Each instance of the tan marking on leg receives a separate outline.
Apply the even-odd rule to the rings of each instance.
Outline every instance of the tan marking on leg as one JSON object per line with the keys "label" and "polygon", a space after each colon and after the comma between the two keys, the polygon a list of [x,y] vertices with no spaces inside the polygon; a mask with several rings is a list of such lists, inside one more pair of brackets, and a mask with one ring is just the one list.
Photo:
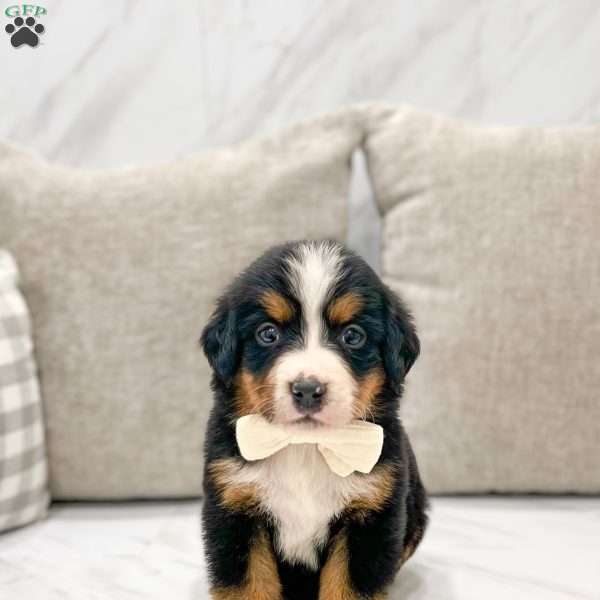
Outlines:
{"label": "tan marking on leg", "polygon": [[220,504],[224,507],[235,512],[255,513],[259,511],[260,507],[260,496],[258,486],[251,483],[235,484],[235,478],[242,466],[239,460],[232,458],[215,460],[208,467],[208,471],[219,494]]}
{"label": "tan marking on leg", "polygon": [[363,306],[363,299],[355,293],[349,292],[333,300],[332,300],[328,307],[327,312],[329,319],[332,323],[340,325],[349,322],[356,316]]}
{"label": "tan marking on leg", "polygon": [[319,600],[361,600],[352,588],[349,573],[347,542],[346,532],[342,530],[334,539],[327,560],[322,569],[320,577]]}
{"label": "tan marking on leg", "polygon": [[273,391],[274,387],[268,377],[257,377],[247,370],[242,369],[236,378],[235,403],[237,412],[239,417],[251,414],[258,413],[268,417],[272,416],[273,410]]}
{"label": "tan marking on leg", "polygon": [[262,529],[256,536],[249,553],[247,572],[244,581],[241,585],[224,588],[215,588],[211,589],[211,595],[214,600],[282,600],[282,590],[271,542],[266,533]]}
{"label": "tan marking on leg", "polygon": [[372,513],[381,511],[386,505],[393,493],[397,473],[397,469],[395,465],[387,464],[377,466],[368,476],[370,481],[368,494],[356,496],[347,506],[346,509],[347,514],[353,518],[362,521],[366,520]]}
{"label": "tan marking on leg", "polygon": [[384,373],[379,367],[367,373],[359,382],[358,391],[354,406],[354,414],[356,418],[364,418],[377,416],[377,407],[376,400],[383,386],[385,379]]}
{"label": "tan marking on leg", "polygon": [[415,547],[411,544],[407,544],[403,549],[400,561],[399,567],[401,567],[413,554],[415,550]]}
{"label": "tan marking on leg", "polygon": [[407,543],[406,544],[403,549],[401,558],[400,565],[401,566],[413,555],[420,543],[424,535],[425,529],[419,526],[415,531],[412,540]]}
{"label": "tan marking on leg", "polygon": [[320,577],[319,600],[386,600],[387,596],[386,592],[382,591],[368,598],[360,595],[353,589],[349,572],[349,562],[346,531],[342,530],[333,540],[330,552],[326,562],[322,569]]}
{"label": "tan marking on leg", "polygon": [[291,320],[294,315],[294,307],[289,301],[280,294],[272,290],[267,290],[261,297],[261,303],[269,316],[279,323],[285,323]]}

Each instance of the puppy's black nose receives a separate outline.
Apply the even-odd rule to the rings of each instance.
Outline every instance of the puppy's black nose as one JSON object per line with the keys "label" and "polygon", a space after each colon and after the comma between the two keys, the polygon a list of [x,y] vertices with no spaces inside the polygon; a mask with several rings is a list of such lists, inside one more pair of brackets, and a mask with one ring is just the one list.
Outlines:
{"label": "puppy's black nose", "polygon": [[295,405],[299,412],[308,414],[318,412],[322,407],[323,401],[326,391],[326,384],[322,383],[314,378],[299,378],[291,384],[291,391]]}

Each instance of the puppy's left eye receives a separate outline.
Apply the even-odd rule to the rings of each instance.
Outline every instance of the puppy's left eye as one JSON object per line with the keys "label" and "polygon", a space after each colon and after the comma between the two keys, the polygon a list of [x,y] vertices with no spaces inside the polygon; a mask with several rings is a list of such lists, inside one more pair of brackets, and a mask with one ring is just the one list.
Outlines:
{"label": "puppy's left eye", "polygon": [[264,347],[272,346],[278,342],[280,337],[280,332],[276,325],[266,322],[268,323],[264,323],[258,327],[255,333],[255,337],[258,344]]}
{"label": "puppy's left eye", "polygon": [[343,345],[350,349],[360,349],[365,343],[367,338],[366,333],[363,328],[357,325],[348,325],[342,332],[340,338]]}

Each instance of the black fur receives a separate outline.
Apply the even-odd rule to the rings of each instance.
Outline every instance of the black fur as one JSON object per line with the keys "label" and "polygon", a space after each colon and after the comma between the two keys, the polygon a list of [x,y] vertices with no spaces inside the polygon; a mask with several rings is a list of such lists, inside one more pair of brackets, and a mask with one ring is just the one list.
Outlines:
{"label": "black fur", "polygon": [[[228,510],[222,506],[208,469],[215,460],[234,457],[242,461],[235,439],[235,421],[237,417],[234,398],[235,375],[242,367],[257,375],[267,372],[277,357],[302,340],[301,308],[290,289],[286,276],[285,260],[296,251],[297,242],[270,249],[235,280],[219,301],[216,309],[202,335],[202,346],[214,371],[212,384],[215,398],[206,436],[203,520],[206,552],[212,585],[217,588],[242,585],[246,573],[249,547],[258,530],[267,531],[271,541],[276,533],[268,516]],[[393,464],[396,468],[392,498],[381,510],[359,519],[348,512],[330,522],[330,541],[342,530],[347,534],[350,580],[358,597],[367,599],[384,590],[393,578],[408,547],[414,550],[420,541],[426,526],[427,497],[419,476],[414,455],[397,415],[404,379],[419,355],[419,343],[410,315],[402,303],[379,279],[363,260],[344,249],[344,275],[335,287],[334,298],[351,291],[359,295],[364,305],[355,320],[367,333],[367,342],[360,350],[350,351],[338,345],[339,329],[328,323],[328,342],[344,359],[358,379],[375,368],[384,369],[385,381],[378,397],[378,412],[367,417],[384,428],[384,446],[378,465]],[[254,336],[257,326],[270,319],[258,299],[267,290],[274,290],[287,299],[296,309],[295,316],[281,331],[282,338],[276,349],[262,347],[255,342]],[[275,552],[285,600],[318,600],[319,574],[304,566],[291,565]],[[329,544],[320,553],[320,568],[328,561]],[[290,502],[302,502],[302,498],[290,498]]]}

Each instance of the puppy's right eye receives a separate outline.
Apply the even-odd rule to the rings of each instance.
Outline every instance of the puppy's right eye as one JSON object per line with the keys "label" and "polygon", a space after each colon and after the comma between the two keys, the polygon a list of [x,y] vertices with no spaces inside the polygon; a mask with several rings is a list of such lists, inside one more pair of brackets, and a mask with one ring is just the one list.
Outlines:
{"label": "puppy's right eye", "polygon": [[279,330],[275,324],[266,322],[268,323],[264,323],[258,327],[255,333],[255,337],[258,344],[264,347],[274,346],[280,339],[280,334]]}

